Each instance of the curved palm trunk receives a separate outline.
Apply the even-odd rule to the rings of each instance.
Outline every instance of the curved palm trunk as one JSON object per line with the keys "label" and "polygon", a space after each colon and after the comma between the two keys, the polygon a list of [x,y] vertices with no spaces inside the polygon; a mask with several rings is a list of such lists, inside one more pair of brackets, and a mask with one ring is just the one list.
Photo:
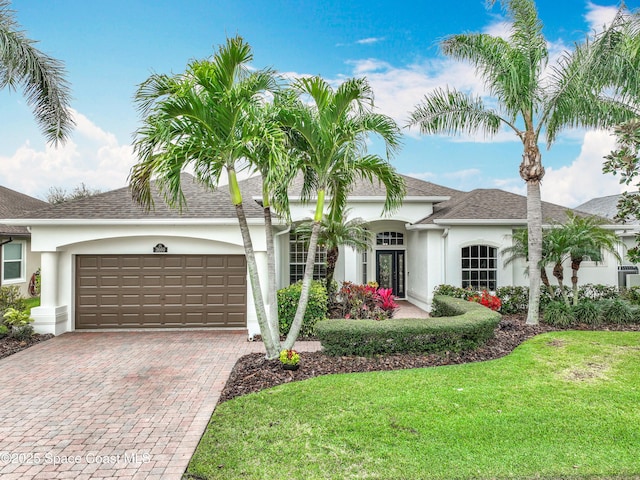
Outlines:
{"label": "curved palm trunk", "polygon": [[261,288],[257,264],[248,225],[244,211],[240,192],[235,171],[232,168],[228,169],[229,179],[229,189],[232,201],[235,207],[244,246],[248,272],[251,285],[258,323],[262,334],[267,358],[270,359],[277,358],[280,350],[279,338],[274,338],[270,329]]}
{"label": "curved palm trunk", "polygon": [[547,290],[552,298],[555,297],[555,293],[553,288],[550,283],[545,267],[541,267],[541,280],[547,289]]}
{"label": "curved palm trunk", "polygon": [[572,269],[572,278],[571,276],[573,295],[573,305],[578,305],[578,271],[582,262],[582,258],[579,259],[572,259],[571,265]]}
{"label": "curved palm trunk", "polygon": [[264,209],[264,213],[266,236],[267,259],[268,279],[268,291],[267,300],[269,308],[268,315],[268,320],[271,334],[274,339],[279,338],[279,325],[276,280],[276,268],[275,251],[271,211],[268,205]]}
{"label": "curved palm trunk", "polygon": [[565,290],[563,281],[564,279],[564,270],[561,262],[557,262],[554,267],[553,272],[554,277],[557,279],[561,292],[561,294],[566,304],[569,306],[570,302]]}
{"label": "curved palm trunk", "polygon": [[542,212],[540,186],[540,182],[545,173],[541,161],[541,157],[533,131],[527,131],[523,140],[524,146],[523,160],[520,166],[520,174],[527,184],[527,210],[529,263],[530,275],[528,314],[526,324],[535,325],[539,323],[540,283],[540,264],[542,256]]}

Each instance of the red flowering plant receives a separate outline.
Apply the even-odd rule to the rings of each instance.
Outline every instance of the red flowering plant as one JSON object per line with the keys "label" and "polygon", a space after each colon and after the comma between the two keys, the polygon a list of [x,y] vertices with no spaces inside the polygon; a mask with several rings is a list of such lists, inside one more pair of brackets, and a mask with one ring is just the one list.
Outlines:
{"label": "red flowering plant", "polygon": [[376,284],[359,285],[351,282],[344,282],[338,292],[334,311],[334,315],[348,319],[372,319],[381,320],[391,318],[394,312],[398,307],[391,289],[378,288]]}
{"label": "red flowering plant", "polygon": [[482,305],[495,311],[499,311],[501,307],[501,301],[499,297],[495,295],[491,295],[487,290],[483,290],[480,294],[476,294],[470,297],[469,301],[482,304]]}

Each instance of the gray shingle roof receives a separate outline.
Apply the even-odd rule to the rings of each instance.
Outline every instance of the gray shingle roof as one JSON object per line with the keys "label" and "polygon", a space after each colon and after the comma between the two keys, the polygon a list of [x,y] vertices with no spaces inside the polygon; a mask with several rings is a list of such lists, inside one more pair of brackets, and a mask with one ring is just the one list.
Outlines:
{"label": "gray shingle roof", "polygon": [[[474,220],[478,219],[499,220],[522,220],[527,218],[526,197],[498,189],[477,189],[472,191],[458,194],[447,201],[434,206],[434,214],[416,223],[421,224],[432,224],[439,220]],[[571,209],[547,202],[542,202],[542,208],[543,222],[557,221],[562,222],[566,217],[566,211]]]}
{"label": "gray shingle roof", "polygon": [[[186,199],[186,205],[182,212],[168,207],[157,191],[153,189],[154,208],[147,212],[132,200],[130,189],[127,187],[57,205],[44,204],[45,208],[26,214],[14,214],[12,218],[49,219],[135,219],[174,218],[178,219],[211,218],[236,218],[235,208],[229,203],[229,194],[225,185],[212,191],[197,183],[190,174],[182,174],[182,189]],[[407,183],[407,196],[449,196],[461,193],[457,190],[416,179],[408,176],[402,176]],[[262,218],[263,214],[261,207],[251,198],[261,195],[261,178],[257,176],[239,182],[245,202],[245,212],[248,218]],[[375,182],[359,182],[351,192],[351,196],[385,196],[384,186]],[[292,196],[299,196],[302,186],[302,177],[298,177],[294,182],[290,190]]]}
{"label": "gray shingle roof", "polygon": [[[621,196],[620,193],[616,195],[613,195],[595,198],[588,201],[576,207],[575,209],[584,212],[594,215],[598,215],[615,221],[615,217],[617,214],[617,204]],[[636,225],[640,224],[640,220],[636,219],[632,219],[624,223],[632,225]]]}
{"label": "gray shingle roof", "polygon": [[[52,205],[33,213],[20,215],[14,218],[51,219],[161,219],[228,218],[236,218],[235,209],[229,200],[229,193],[226,185],[214,190],[209,190],[195,181],[193,176],[183,173],[181,182],[186,204],[181,211],[168,207],[164,200],[156,189],[152,187],[154,206],[148,213],[132,200],[130,189],[126,187],[57,205]],[[251,199],[253,192],[247,188],[254,186],[241,182],[245,203],[245,212],[248,218],[262,217],[262,209]]]}
{"label": "gray shingle roof", "polygon": [[[0,218],[12,218],[28,211],[37,211],[40,209],[48,207],[48,203],[10,189],[0,185]],[[0,235],[5,236],[29,236],[30,234],[26,227],[5,225],[0,224]]]}

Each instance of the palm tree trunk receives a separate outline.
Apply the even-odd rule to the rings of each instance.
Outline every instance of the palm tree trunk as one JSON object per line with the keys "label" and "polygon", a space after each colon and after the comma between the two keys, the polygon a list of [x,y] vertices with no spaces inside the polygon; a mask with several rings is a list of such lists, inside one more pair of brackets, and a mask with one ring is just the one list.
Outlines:
{"label": "palm tree trunk", "polygon": [[571,281],[572,279],[573,299],[573,305],[578,305],[578,271],[581,265],[582,259],[572,259],[571,268],[572,266],[572,274]]}
{"label": "palm tree trunk", "polygon": [[570,302],[565,290],[563,280],[564,280],[563,271],[563,267],[562,262],[557,262],[554,267],[553,272],[554,277],[557,279],[564,302],[568,305],[570,305]]}
{"label": "palm tree trunk", "polygon": [[330,248],[327,252],[327,259],[326,282],[326,287],[329,300],[330,302],[333,298],[333,294],[335,293],[333,287],[333,283],[335,271],[336,266],[339,255],[339,250],[338,246]]}
{"label": "palm tree trunk", "polygon": [[530,325],[537,325],[539,322],[540,280],[540,262],[542,255],[542,222],[540,184],[538,181],[527,181],[527,206],[528,240],[529,264],[530,273],[529,278],[529,298],[528,313],[526,323]]}
{"label": "palm tree trunk", "polygon": [[310,295],[311,283],[313,279],[313,273],[315,260],[315,256],[320,229],[320,221],[314,220],[311,233],[303,278],[300,298],[292,324],[283,346],[284,349],[292,349],[298,336],[300,331]]}
{"label": "palm tree trunk", "polygon": [[238,184],[235,170],[228,167],[229,183],[229,189],[232,201],[235,207],[244,246],[250,283],[251,285],[258,323],[261,331],[266,352],[266,357],[269,359],[277,358],[280,351],[279,338],[274,338],[270,329],[261,288],[257,264],[248,225],[244,211],[242,202],[242,198]]}
{"label": "palm tree trunk", "polygon": [[532,127],[530,118],[525,118],[527,130],[524,134],[523,141],[524,151],[520,168],[520,175],[525,181],[527,185],[527,209],[529,269],[530,275],[528,314],[526,324],[537,325],[539,321],[540,283],[540,266],[542,255],[542,211],[540,187],[540,183],[544,175],[544,171],[535,133]]}
{"label": "palm tree trunk", "polygon": [[542,282],[545,286],[551,297],[551,298],[555,298],[555,293],[553,288],[550,283],[546,270],[546,269],[543,265],[541,268],[541,280]]}
{"label": "palm tree trunk", "polygon": [[272,219],[270,207],[267,203],[264,209],[264,213],[266,236],[267,262],[268,278],[268,290],[267,301],[269,306],[268,317],[271,334],[274,339],[280,337],[279,330],[278,307],[277,299],[276,276],[276,265],[275,252]]}

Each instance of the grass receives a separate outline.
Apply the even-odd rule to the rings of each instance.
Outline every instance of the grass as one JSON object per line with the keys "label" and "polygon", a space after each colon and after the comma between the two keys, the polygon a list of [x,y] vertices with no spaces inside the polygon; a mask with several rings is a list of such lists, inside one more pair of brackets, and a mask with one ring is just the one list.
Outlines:
{"label": "grass", "polygon": [[25,299],[26,308],[29,313],[30,313],[31,309],[40,306],[40,297],[30,297]]}
{"label": "grass", "polygon": [[640,478],[640,332],[573,332],[546,333],[524,343],[507,357],[488,362],[424,369],[325,376],[285,385],[219,404],[187,470],[194,478],[221,479],[243,478],[252,479],[357,479]]}

